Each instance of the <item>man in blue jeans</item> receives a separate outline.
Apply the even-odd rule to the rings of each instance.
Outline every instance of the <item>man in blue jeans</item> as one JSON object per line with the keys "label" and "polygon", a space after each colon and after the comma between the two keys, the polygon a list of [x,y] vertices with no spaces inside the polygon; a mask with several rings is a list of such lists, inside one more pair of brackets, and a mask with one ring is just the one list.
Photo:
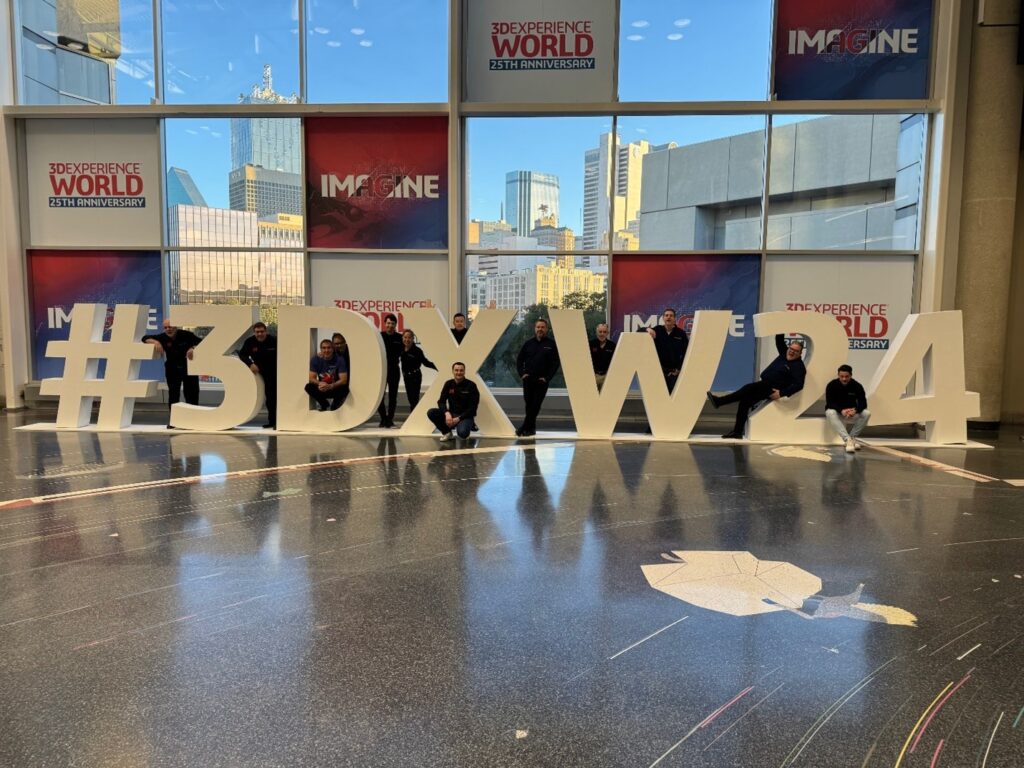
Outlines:
{"label": "man in blue jeans", "polygon": [[461,362],[455,362],[452,367],[452,378],[444,384],[437,408],[430,409],[427,414],[428,418],[441,432],[440,442],[447,442],[454,439],[453,431],[463,440],[468,438],[474,426],[474,421],[480,399],[479,391],[475,383],[465,377],[465,365]]}

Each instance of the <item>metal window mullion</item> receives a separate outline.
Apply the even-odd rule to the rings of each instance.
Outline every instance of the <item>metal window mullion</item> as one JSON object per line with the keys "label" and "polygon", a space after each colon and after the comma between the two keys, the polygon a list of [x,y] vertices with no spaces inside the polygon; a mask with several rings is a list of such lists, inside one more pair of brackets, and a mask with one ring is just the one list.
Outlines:
{"label": "metal window mullion", "polygon": [[306,26],[305,22],[307,5],[307,0],[298,0],[298,41],[299,73],[299,99],[302,104],[308,103],[308,92],[306,58]]}
{"label": "metal window mullion", "polygon": [[152,0],[153,28],[153,56],[154,78],[154,94],[152,104],[159,105],[164,104],[165,82],[165,72],[163,56],[162,5],[162,0]]}

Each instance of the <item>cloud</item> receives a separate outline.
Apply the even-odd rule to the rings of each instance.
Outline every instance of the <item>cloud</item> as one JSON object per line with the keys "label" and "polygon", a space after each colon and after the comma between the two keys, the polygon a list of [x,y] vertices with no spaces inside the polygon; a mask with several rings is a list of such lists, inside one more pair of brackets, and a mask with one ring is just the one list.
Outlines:
{"label": "cloud", "polygon": [[325,35],[330,32],[329,28],[318,26],[314,27],[313,31],[318,34]]}
{"label": "cloud", "polygon": [[331,41],[327,41],[326,45],[329,47],[333,48],[337,48],[341,47],[341,42],[336,40],[329,40]]}
{"label": "cloud", "polygon": [[254,35],[254,52],[259,55],[260,52],[260,38],[258,33]]}
{"label": "cloud", "polygon": [[678,28],[685,28],[691,24],[691,20],[687,18],[676,19],[673,23]]}
{"label": "cloud", "polygon": [[648,132],[646,128],[642,128],[638,127],[634,129],[636,132],[641,134],[645,134]]}
{"label": "cloud", "polygon": [[173,81],[168,80],[166,85],[169,92],[176,95],[184,95],[186,92]]}
{"label": "cloud", "polygon": [[646,38],[642,35],[634,34],[630,35],[625,38],[629,41],[636,42],[644,40]]}
{"label": "cloud", "polygon": [[361,40],[359,43],[360,46],[368,48],[373,46],[373,41],[369,40]]}
{"label": "cloud", "polygon": [[222,137],[222,133],[220,132],[212,131],[210,135],[215,138],[220,138]]}
{"label": "cloud", "polygon": [[667,35],[667,39],[671,41],[677,41],[682,39],[683,35],[680,33],[674,33]]}
{"label": "cloud", "polygon": [[351,34],[358,36],[364,35],[366,31],[365,29],[359,27],[355,27],[350,29]]}
{"label": "cloud", "polygon": [[185,132],[191,135],[199,135],[198,132],[192,129],[185,129]]}
{"label": "cloud", "polygon": [[233,61],[228,61],[227,66],[227,68],[229,72],[233,72],[234,70],[234,66]]}
{"label": "cloud", "polygon": [[633,22],[632,21],[631,26],[635,28],[646,28],[651,24],[646,20],[637,20]]}

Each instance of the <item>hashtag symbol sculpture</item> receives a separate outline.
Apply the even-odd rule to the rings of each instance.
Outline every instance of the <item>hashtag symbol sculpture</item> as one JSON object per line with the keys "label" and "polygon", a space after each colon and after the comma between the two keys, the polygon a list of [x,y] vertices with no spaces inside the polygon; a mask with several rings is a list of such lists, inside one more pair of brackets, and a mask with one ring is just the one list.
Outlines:
{"label": "hashtag symbol sculpture", "polygon": [[[73,429],[90,425],[93,400],[100,399],[97,428],[115,430],[130,426],[135,398],[155,396],[157,381],[138,379],[141,361],[152,359],[158,351],[154,345],[137,341],[146,330],[149,308],[144,305],[116,305],[110,341],[102,341],[107,309],[104,304],[75,304],[72,311],[68,341],[48,341],[46,357],[65,358],[63,377],[41,380],[40,395],[59,397],[56,427]],[[98,378],[99,360],[106,360],[105,377]]]}

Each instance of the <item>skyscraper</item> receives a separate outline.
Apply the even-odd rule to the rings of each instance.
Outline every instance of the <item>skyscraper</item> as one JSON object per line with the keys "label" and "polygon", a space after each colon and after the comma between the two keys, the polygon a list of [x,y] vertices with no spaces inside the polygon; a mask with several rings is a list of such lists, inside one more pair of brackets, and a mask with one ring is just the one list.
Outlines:
{"label": "skyscraper", "polygon": [[510,171],[506,175],[506,193],[505,216],[515,234],[524,237],[529,236],[536,220],[541,218],[552,217],[557,221],[559,213],[559,181],[557,176],[540,171]]}
{"label": "skyscraper", "polygon": [[282,213],[302,216],[302,199],[301,178],[299,174],[286,173],[248,164],[231,171],[229,175],[229,205],[232,210],[255,212],[259,217],[271,216]]}
{"label": "skyscraper", "polygon": [[166,203],[169,209],[177,205],[207,206],[205,199],[187,170],[174,167],[169,167],[167,173],[167,198]]}
{"label": "skyscraper", "polygon": [[[240,117],[231,119],[231,168],[237,169],[247,165],[255,165],[272,170],[300,175],[300,120],[296,118],[262,117]],[[239,104],[293,104],[298,102],[298,95],[284,96],[273,91],[271,67],[264,64],[262,86],[254,85],[250,93],[239,97]]]}

